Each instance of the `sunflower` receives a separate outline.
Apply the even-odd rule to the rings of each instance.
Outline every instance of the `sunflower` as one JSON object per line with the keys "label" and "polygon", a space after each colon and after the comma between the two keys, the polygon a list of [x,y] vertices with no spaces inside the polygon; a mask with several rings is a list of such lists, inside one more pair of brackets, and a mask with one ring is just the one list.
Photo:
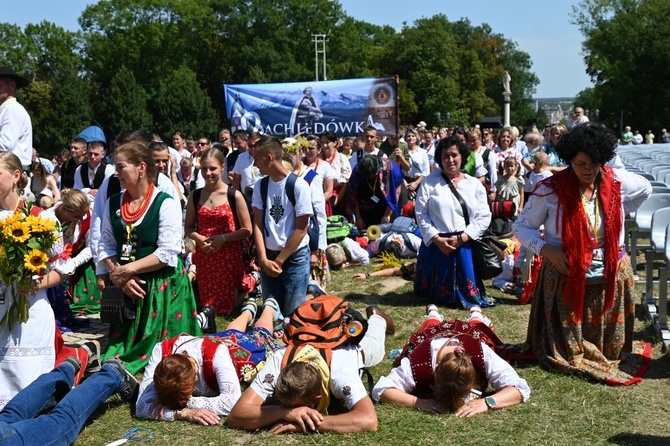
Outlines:
{"label": "sunflower", "polygon": [[11,225],[19,221],[23,218],[23,214],[20,212],[15,212],[8,216],[0,222],[1,227],[3,227]]}
{"label": "sunflower", "polygon": [[43,271],[47,266],[48,256],[43,252],[37,249],[33,249],[26,254],[24,258],[25,262],[24,265],[26,269],[32,272],[37,273]]}
{"label": "sunflower", "polygon": [[11,240],[22,243],[26,241],[30,236],[30,229],[29,225],[25,222],[18,221],[6,226],[3,229],[4,234]]}
{"label": "sunflower", "polygon": [[26,222],[30,227],[32,232],[52,232],[57,230],[55,224],[52,220],[37,216],[31,216],[26,217]]}
{"label": "sunflower", "polygon": [[0,245],[0,260],[4,260],[6,256],[6,251],[4,247]]}

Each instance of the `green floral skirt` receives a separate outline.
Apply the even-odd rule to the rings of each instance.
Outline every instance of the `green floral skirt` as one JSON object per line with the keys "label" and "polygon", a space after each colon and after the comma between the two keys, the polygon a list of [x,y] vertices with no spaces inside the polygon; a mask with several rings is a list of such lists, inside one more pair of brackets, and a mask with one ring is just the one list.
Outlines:
{"label": "green floral skirt", "polygon": [[147,295],[142,299],[137,301],[137,314],[136,319],[125,324],[119,324],[111,325],[108,342],[108,348],[102,359],[116,357],[123,361],[130,372],[134,374],[143,369],[148,363],[154,346],[165,339],[184,333],[198,336],[202,334],[197,321],[197,310],[191,284],[180,259],[177,268],[167,267],[157,271],[141,275],[142,279],[146,281],[145,288]]}

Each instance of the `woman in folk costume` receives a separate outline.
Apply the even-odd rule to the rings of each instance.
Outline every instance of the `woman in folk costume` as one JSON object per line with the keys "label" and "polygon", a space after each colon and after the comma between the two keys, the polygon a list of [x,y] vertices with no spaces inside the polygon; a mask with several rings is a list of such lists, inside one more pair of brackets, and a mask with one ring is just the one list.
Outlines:
{"label": "woman in folk costume", "polygon": [[[64,252],[60,255],[64,263],[63,272],[70,276],[68,294],[69,307],[70,311],[65,310],[68,315],[94,314],[100,312],[100,304],[101,294],[96,285],[96,278],[93,260],[88,240],[91,217],[88,198],[82,191],[71,189],[64,189],[62,193],[62,200],[49,210],[59,221],[63,229]],[[54,308],[58,320],[60,318],[58,309]]]}
{"label": "woman in folk costume", "polygon": [[[562,137],[555,148],[559,156],[569,164],[568,168],[539,183],[515,224],[514,233],[521,243],[544,258],[533,298],[526,347],[546,367],[567,373],[579,373],[598,381],[614,384],[631,384],[639,381],[644,368],[638,360],[642,357],[630,353],[644,353],[646,345],[633,341],[635,300],[633,272],[624,245],[624,216],[637,208],[652,193],[648,180],[624,170],[615,170],[605,165],[615,154],[617,139],[608,129],[595,124],[585,124],[574,128]],[[538,228],[544,224],[545,239],[541,238]]]}
{"label": "woman in folk costume", "polygon": [[[56,328],[54,315],[48,300],[46,289],[59,283],[67,276],[60,270],[63,265],[60,257],[63,247],[55,216],[36,207],[32,207],[28,215],[39,216],[52,223],[55,240],[48,253],[49,259],[44,259],[46,267],[44,276],[32,279],[29,284],[7,283],[0,279],[0,361],[0,410],[20,391],[26,387],[42,374],[49,371],[62,362],[67,355],[77,356],[84,365],[89,361],[89,353],[99,354],[99,346],[88,345],[85,349],[64,346],[62,338]],[[21,162],[17,156],[9,152],[1,152],[0,157],[0,222],[5,234],[10,233],[14,237],[27,236],[25,228],[14,228],[9,226],[12,219],[17,224],[27,210],[25,204],[19,199],[19,191],[26,186],[27,180]],[[14,305],[20,293],[28,297],[27,321],[21,322]],[[74,382],[79,382],[86,367],[82,367]],[[4,248],[0,257],[0,261],[7,261]]]}
{"label": "woman in folk costume", "polygon": [[256,304],[250,300],[243,307],[240,315],[228,325],[226,331],[207,337],[195,337],[183,334],[166,340],[155,346],[149,364],[145,370],[138,399],[136,416],[140,418],[169,421],[182,420],[205,425],[217,424],[220,416],[227,416],[241,395],[240,381],[250,382],[277,348],[273,335],[273,327],[284,319],[275,300],[271,298],[265,301],[260,318],[254,323],[257,310]]}
{"label": "woman in folk costume", "polygon": [[[512,406],[528,400],[530,393],[530,387],[500,355],[506,356],[508,351],[493,331],[490,319],[483,315],[480,307],[470,307],[470,318],[466,321],[452,320],[444,321],[436,306],[432,304],[427,307],[427,314],[425,320],[417,332],[413,334],[394,363],[395,367],[387,376],[382,376],[373,389],[372,396],[374,400],[413,408],[432,413],[454,412],[457,417],[469,417],[486,411]],[[495,391],[484,398],[479,398],[491,386]]]}
{"label": "woman in folk costume", "polygon": [[131,373],[136,373],[147,365],[150,353],[156,344],[167,338],[182,333],[201,334],[197,319],[196,305],[190,281],[180,258],[182,239],[182,214],[180,203],[154,186],[157,170],[149,151],[142,143],[130,142],[118,148],[115,155],[116,172],[123,192],[109,197],[103,217],[100,244],[98,248],[98,265],[105,268],[110,274],[98,276],[98,287],[102,289],[109,285],[115,285],[137,303],[136,320],[110,325],[109,346],[104,357],[116,357],[123,361]]}

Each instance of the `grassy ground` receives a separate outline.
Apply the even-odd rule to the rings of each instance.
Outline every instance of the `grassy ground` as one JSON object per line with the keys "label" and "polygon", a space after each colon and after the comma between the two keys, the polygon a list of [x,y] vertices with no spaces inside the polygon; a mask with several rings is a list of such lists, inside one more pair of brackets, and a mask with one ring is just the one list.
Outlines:
{"label": "grassy ground", "polygon": [[[268,445],[377,445],[452,444],[573,445],[582,444],[655,445],[670,444],[670,357],[661,354],[660,344],[647,320],[643,320],[641,310],[636,325],[636,338],[651,342],[654,347],[653,361],[644,381],[636,386],[615,388],[589,382],[581,378],[550,373],[534,363],[515,364],[520,375],[528,381],[532,390],[531,398],[527,403],[511,408],[485,413],[469,419],[459,419],[451,415],[431,415],[408,409],[378,404],[379,431],[347,436],[327,434],[274,436],[265,432],[248,433],[228,428],[223,422],[220,426],[203,427],[181,422],[146,422],[130,418],[128,407],[114,396],[102,407],[79,437],[76,445],[103,445],[119,438],[132,427],[140,426],[152,429],[154,436],[151,445],[236,445],[245,446]],[[414,297],[411,284],[396,278],[374,278],[363,281],[350,279],[354,272],[367,270],[359,268],[335,272],[329,291],[352,301],[357,309],[362,310],[369,304],[376,304],[395,319],[396,335],[386,339],[386,349],[400,348],[419,323],[427,301]],[[495,323],[497,332],[504,342],[521,344],[525,339],[526,325],[530,307],[516,305],[516,299],[493,291],[504,303],[485,312]],[[386,359],[372,371],[375,379],[391,370],[391,361]],[[445,310],[446,318],[466,318],[464,310]],[[222,328],[228,322],[222,318],[218,322]]]}

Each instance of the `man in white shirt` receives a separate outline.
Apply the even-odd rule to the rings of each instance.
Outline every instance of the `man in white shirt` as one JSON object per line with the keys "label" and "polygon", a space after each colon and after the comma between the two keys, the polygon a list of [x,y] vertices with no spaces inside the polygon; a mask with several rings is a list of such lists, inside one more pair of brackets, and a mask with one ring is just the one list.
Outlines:
{"label": "man in white shirt", "polygon": [[261,271],[262,290],[264,299],[273,297],[280,303],[283,314],[288,315],[305,300],[310,270],[310,261],[309,238],[307,231],[309,218],[313,213],[310,188],[306,181],[291,174],[282,163],[283,149],[280,141],[276,137],[263,136],[256,144],[254,154],[254,163],[262,175],[269,176],[260,181],[254,189],[252,202],[254,223],[254,239],[257,250],[257,258]]}
{"label": "man in white shirt", "polygon": [[27,170],[30,166],[32,158],[33,141],[32,132],[32,125],[30,117],[24,107],[15,99],[16,89],[25,87],[30,83],[27,79],[17,74],[9,66],[0,66],[0,151],[4,151],[11,152],[18,156],[24,169]]}
{"label": "man in white shirt", "polygon": [[[280,349],[274,353],[232,410],[228,422],[230,427],[253,430],[270,425],[270,432],[278,434],[292,432],[327,432],[348,433],[377,430],[378,421],[374,406],[361,379],[360,369],[374,367],[385,358],[385,336],[395,334],[395,327],[392,318],[375,306],[366,307],[368,328],[358,345],[344,344],[332,350],[332,357],[329,364],[322,360],[318,352],[310,359],[294,360],[281,367],[287,349]],[[349,411],[336,415],[323,414],[318,411],[327,409],[329,396],[342,400]],[[279,405],[265,402],[274,393]],[[301,350],[296,357],[304,354],[305,350]]]}
{"label": "man in white shirt", "polygon": [[242,192],[245,197],[249,196],[246,193],[247,187],[251,187],[253,189],[259,179],[263,178],[258,168],[254,166],[254,144],[250,143],[248,146],[248,150],[238,155],[233,171],[233,187],[237,190]]}
{"label": "man in white shirt", "polygon": [[105,155],[104,143],[100,141],[94,141],[89,143],[87,154],[87,161],[80,165],[75,172],[74,185],[74,189],[80,190],[88,195],[92,202],[93,202],[100,186],[104,180],[114,174],[114,166],[102,162]]}
{"label": "man in white shirt", "polygon": [[388,157],[376,147],[377,137],[377,131],[373,126],[369,126],[365,128],[363,137],[365,144],[364,150],[353,153],[349,160],[352,172],[362,157],[369,155],[373,155],[378,156],[381,154],[384,158]]}

